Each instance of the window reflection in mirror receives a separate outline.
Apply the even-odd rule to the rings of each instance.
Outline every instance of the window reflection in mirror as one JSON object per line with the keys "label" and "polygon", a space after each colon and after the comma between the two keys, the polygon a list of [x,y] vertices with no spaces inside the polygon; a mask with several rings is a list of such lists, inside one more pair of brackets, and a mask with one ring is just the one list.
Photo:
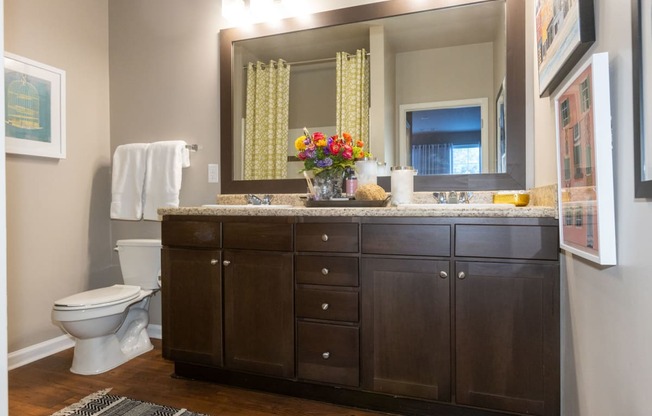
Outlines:
{"label": "window reflection in mirror", "polygon": [[[423,12],[358,23],[237,41],[233,46],[233,179],[244,180],[244,167],[247,83],[246,65],[251,62],[287,61],[290,67],[289,107],[287,143],[288,155],[287,178],[298,178],[302,164],[294,159],[294,140],[305,127],[331,134],[335,134],[335,53],[343,51],[353,53],[362,47],[370,53],[370,127],[369,150],[386,166],[414,164],[412,147],[429,140],[422,137],[413,143],[403,127],[405,114],[401,113],[401,108],[414,109],[434,103],[474,100],[484,101],[480,123],[483,127],[479,146],[470,144],[468,139],[454,139],[462,134],[449,134],[450,160],[461,160],[477,152],[477,160],[451,168],[447,174],[503,173],[505,143],[503,138],[501,156],[499,100],[506,69],[505,2],[496,1]],[[417,168],[420,174],[442,174],[441,167],[428,172]]]}

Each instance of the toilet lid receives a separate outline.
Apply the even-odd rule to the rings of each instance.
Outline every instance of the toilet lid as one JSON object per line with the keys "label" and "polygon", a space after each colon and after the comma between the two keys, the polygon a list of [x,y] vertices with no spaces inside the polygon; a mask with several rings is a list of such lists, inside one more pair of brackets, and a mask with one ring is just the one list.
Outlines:
{"label": "toilet lid", "polygon": [[94,307],[107,306],[128,301],[135,298],[139,295],[141,289],[139,286],[125,285],[114,285],[109,287],[91,290],[72,295],[55,301],[55,307],[64,307],[68,309],[80,309]]}

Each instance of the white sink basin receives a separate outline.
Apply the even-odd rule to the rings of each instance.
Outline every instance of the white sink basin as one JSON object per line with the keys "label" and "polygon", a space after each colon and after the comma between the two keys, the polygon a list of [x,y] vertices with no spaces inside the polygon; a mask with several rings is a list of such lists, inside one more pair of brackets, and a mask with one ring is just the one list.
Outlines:
{"label": "white sink basin", "polygon": [[502,204],[484,203],[456,204],[448,204],[428,203],[425,204],[399,204],[396,208],[409,209],[429,209],[433,210],[440,209],[505,209],[511,209],[516,206],[512,204]]}
{"label": "white sink basin", "polygon": [[260,208],[267,209],[288,208],[292,208],[294,205],[280,205],[282,204],[274,205],[264,205],[242,204],[233,205],[225,204],[206,204],[201,207],[208,208],[231,209],[247,209]]}

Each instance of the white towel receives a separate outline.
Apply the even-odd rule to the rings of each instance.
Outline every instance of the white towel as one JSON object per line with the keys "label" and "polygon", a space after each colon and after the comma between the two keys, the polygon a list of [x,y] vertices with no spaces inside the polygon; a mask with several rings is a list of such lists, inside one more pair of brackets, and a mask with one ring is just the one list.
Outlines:
{"label": "white towel", "polygon": [[182,167],[189,167],[189,151],[185,141],[178,140],[176,141],[164,141],[151,143],[147,150],[147,156],[144,192],[144,220],[160,220],[156,209],[167,207],[179,207],[179,197],[182,181]]}
{"label": "white towel", "polygon": [[118,146],[114,152],[112,172],[112,198],[110,210],[110,218],[114,219],[131,220],[138,220],[142,219],[143,213],[143,206],[142,201],[146,167],[146,152],[149,144],[141,143],[134,143]]}

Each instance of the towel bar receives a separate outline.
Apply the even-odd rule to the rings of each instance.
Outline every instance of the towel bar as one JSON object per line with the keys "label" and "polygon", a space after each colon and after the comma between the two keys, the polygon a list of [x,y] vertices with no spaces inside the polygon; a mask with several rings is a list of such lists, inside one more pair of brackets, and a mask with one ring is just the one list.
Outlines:
{"label": "towel bar", "polygon": [[201,147],[197,144],[192,144],[184,146],[189,149],[189,150],[193,152],[198,151]]}

